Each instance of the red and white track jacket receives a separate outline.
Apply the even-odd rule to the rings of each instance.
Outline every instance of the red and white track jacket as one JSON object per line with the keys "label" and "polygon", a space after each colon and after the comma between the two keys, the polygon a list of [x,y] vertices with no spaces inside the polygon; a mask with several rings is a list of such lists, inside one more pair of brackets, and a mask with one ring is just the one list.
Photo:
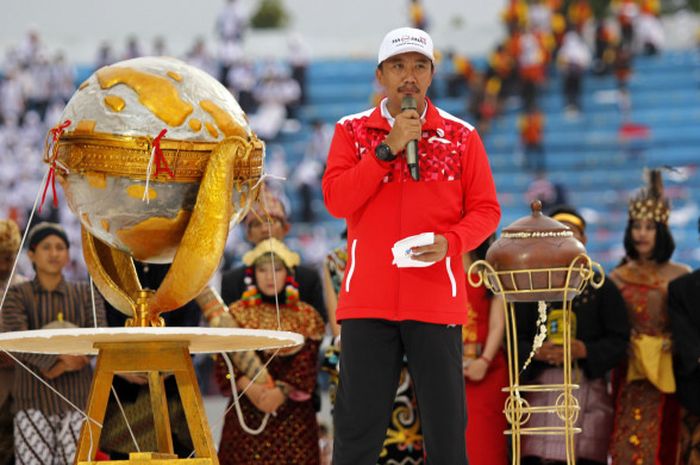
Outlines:
{"label": "red and white track jacket", "polygon": [[[348,261],[336,311],[338,321],[354,318],[377,318],[395,321],[410,320],[440,324],[465,324],[467,301],[464,270],[461,255],[475,248],[495,230],[500,219],[500,211],[493,179],[485,150],[478,134],[471,125],[437,108],[428,100],[422,136],[418,144],[420,179],[417,183],[410,176],[405,159],[402,155],[392,162],[380,162],[374,155],[375,147],[385,139],[391,128],[380,107],[342,118],[336,125],[322,185],[326,205],[331,215],[346,219],[348,227]],[[424,232],[433,232],[446,236],[449,245],[446,258],[426,268],[398,268],[392,264],[392,245],[404,237]]]}

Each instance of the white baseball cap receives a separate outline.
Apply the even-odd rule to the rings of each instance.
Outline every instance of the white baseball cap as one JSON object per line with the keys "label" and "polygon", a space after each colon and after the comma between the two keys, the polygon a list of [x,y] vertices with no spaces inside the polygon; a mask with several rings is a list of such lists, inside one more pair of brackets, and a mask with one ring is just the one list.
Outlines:
{"label": "white baseball cap", "polygon": [[435,61],[433,51],[433,42],[429,34],[422,30],[408,27],[401,27],[393,30],[386,34],[380,46],[378,56],[378,64],[393,56],[409,52],[417,52],[427,57],[433,62]]}

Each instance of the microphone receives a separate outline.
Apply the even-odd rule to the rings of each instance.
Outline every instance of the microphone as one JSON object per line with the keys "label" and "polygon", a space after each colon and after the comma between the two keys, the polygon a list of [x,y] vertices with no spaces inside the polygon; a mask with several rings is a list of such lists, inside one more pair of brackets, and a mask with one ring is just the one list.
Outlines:
{"label": "microphone", "polygon": [[[411,177],[416,181],[420,179],[419,172],[418,159],[417,140],[410,140],[406,147],[406,159]],[[402,101],[401,108],[401,112],[408,110],[417,110],[417,104],[416,99],[410,96],[405,96]]]}

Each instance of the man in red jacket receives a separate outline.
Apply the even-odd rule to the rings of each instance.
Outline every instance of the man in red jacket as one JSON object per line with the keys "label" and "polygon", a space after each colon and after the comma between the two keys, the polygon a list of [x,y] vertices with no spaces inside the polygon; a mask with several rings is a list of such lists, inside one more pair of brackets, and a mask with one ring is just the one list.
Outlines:
{"label": "man in red jacket", "polygon": [[[434,72],[433,42],[428,34],[419,29],[401,28],[387,33],[379,49],[376,77],[388,95],[376,108],[343,118],[337,123],[323,180],[324,200],[332,215],[346,219],[348,227],[348,261],[337,308],[337,318],[341,323],[341,344],[340,381],[335,408],[334,465],[375,465],[382,446],[398,381],[402,358],[406,356],[417,394],[428,461],[432,465],[467,465],[464,438],[466,419],[462,365],[461,325],[465,323],[467,306],[465,276],[460,255],[475,248],[496,229],[500,215],[493,179],[483,145],[474,127],[434,106],[426,97]],[[409,256],[424,266],[397,267],[392,250],[396,241],[425,232],[434,233],[434,243],[408,250]],[[404,155],[408,142],[416,140],[420,178],[413,181]],[[402,110],[402,102],[407,96],[416,99],[416,110]]]}

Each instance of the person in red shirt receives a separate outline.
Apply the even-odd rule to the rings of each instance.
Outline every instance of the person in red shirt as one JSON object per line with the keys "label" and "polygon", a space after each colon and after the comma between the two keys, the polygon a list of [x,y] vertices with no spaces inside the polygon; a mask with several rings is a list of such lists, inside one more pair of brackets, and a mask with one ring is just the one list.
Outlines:
{"label": "person in red shirt", "polygon": [[543,145],[544,116],[540,111],[535,108],[531,108],[519,118],[518,125],[520,130],[521,142],[524,150],[525,160],[525,166],[534,172],[542,171],[546,171],[545,155]]}
{"label": "person in red shirt", "polygon": [[[509,461],[508,447],[504,431],[509,428],[503,410],[508,394],[502,390],[509,384],[507,359],[503,346],[505,322],[504,304],[502,298],[494,295],[484,286],[475,287],[468,283],[467,288],[468,297],[467,322],[463,327],[463,341],[464,349],[463,360],[465,383],[469,420],[465,433],[469,461],[470,465],[507,465]],[[487,251],[496,238],[494,234],[474,250],[463,256],[465,271],[469,272],[469,268],[475,261],[484,259]],[[478,282],[478,276],[472,274],[472,282]]]}
{"label": "person in red shirt", "polygon": [[[325,204],[332,215],[346,220],[348,227],[348,260],[335,315],[341,326],[340,378],[334,413],[334,465],[375,465],[383,444],[404,354],[413,378],[423,429],[425,449],[430,465],[467,465],[464,437],[466,418],[462,356],[461,326],[466,322],[467,296],[462,254],[475,248],[496,229],[501,216],[495,186],[484,147],[474,127],[440,109],[425,96],[434,74],[433,42],[428,34],[418,29],[402,28],[388,32],[380,46],[376,76],[388,95],[376,108],[342,118],[336,125],[322,184]],[[432,244],[391,250],[397,241],[422,233],[433,233]],[[420,179],[415,180],[408,167],[405,148],[416,140]],[[415,99],[415,109],[402,109],[402,103],[408,97]]]}

